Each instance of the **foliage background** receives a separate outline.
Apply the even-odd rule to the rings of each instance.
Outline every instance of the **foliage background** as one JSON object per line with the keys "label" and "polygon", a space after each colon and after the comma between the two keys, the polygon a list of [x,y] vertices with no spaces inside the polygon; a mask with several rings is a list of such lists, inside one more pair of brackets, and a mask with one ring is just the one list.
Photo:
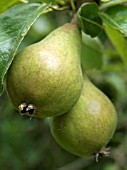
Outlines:
{"label": "foliage background", "polygon": [[[111,100],[114,104],[117,110],[118,116],[118,124],[116,132],[113,139],[110,141],[109,145],[111,148],[111,153],[110,157],[100,158],[97,164],[93,158],[80,158],[69,153],[64,150],[56,143],[51,135],[49,128],[47,119],[39,120],[34,119],[30,120],[28,117],[22,116],[14,109],[7,95],[6,90],[0,99],[0,170],[7,170],[11,169],[16,170],[71,170],[114,170],[127,170],[127,103],[127,95],[126,97],[127,89],[127,71],[126,66],[124,66],[118,53],[112,45],[105,32],[103,31],[99,36],[99,41],[102,46],[103,55],[101,56],[102,64],[99,69],[91,68],[91,64],[86,70],[86,66],[83,63],[82,67],[84,71],[84,74],[88,75],[93,83],[105,93]],[[57,27],[67,22],[71,19],[70,11],[66,11],[62,12],[53,12],[40,16],[33,25],[25,37],[20,46],[19,51],[26,46],[39,41]],[[93,58],[90,57],[88,63],[92,62]],[[98,60],[97,56],[94,61]]]}

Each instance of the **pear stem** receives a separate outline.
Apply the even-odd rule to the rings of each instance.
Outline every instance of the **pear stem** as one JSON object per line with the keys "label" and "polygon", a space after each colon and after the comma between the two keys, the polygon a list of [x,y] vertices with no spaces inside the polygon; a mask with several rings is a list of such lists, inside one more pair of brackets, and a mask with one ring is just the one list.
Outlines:
{"label": "pear stem", "polygon": [[77,25],[77,14],[74,14],[73,19],[72,17],[71,24],[73,25]]}

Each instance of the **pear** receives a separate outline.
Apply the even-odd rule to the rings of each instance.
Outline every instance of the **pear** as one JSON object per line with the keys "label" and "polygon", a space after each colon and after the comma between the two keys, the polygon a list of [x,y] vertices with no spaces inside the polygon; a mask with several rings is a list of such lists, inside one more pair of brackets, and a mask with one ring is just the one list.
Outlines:
{"label": "pear", "polygon": [[107,97],[107,96],[91,83],[88,78],[85,78],[84,83],[83,90],[81,95],[78,101],[75,105],[70,111],[65,114],[60,116],[56,116],[49,119],[51,130],[51,132],[58,144],[60,145],[66,150],[76,155],[81,157],[85,157],[94,155],[98,156],[100,152],[101,155],[106,154],[106,150],[105,147],[106,145],[112,137],[116,128],[117,120],[117,115],[115,109],[113,105]]}
{"label": "pear", "polygon": [[83,85],[83,79],[82,75],[80,59],[81,45],[81,36],[80,32],[78,28],[75,24],[71,23],[66,23],[49,34],[46,38],[35,44],[31,45],[27,47],[22,51],[17,54],[12,63],[7,73],[6,84],[7,91],[10,98],[14,106],[25,114],[32,116],[41,118],[50,116],[63,114],[71,109],[77,101],[81,93]]}

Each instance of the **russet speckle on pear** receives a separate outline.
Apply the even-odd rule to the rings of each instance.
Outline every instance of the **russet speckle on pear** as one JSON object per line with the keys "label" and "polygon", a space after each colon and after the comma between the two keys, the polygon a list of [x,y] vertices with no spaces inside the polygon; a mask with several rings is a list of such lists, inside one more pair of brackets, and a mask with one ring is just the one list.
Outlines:
{"label": "russet speckle on pear", "polygon": [[66,150],[78,156],[84,157],[87,156],[97,155],[101,152],[102,148],[104,148],[112,137],[116,128],[117,120],[117,116],[116,111],[113,105],[106,95],[102,92],[89,81],[88,78],[85,78],[84,83],[83,90],[81,95],[78,101],[75,105],[70,111],[63,115],[52,117],[49,120],[52,134],[59,145],[63,147]]}
{"label": "russet speckle on pear", "polygon": [[35,44],[31,45],[27,47],[16,56],[9,69],[7,73],[6,86],[8,94],[13,104],[17,109],[21,103],[32,104],[35,108],[37,112],[33,115],[36,117],[45,117],[63,114],[72,108],[77,101],[80,95],[82,90],[83,82],[82,73],[80,64],[81,40],[81,35],[76,25],[70,24],[72,23],[68,23],[58,28],[49,34],[46,38],[39,42]]}

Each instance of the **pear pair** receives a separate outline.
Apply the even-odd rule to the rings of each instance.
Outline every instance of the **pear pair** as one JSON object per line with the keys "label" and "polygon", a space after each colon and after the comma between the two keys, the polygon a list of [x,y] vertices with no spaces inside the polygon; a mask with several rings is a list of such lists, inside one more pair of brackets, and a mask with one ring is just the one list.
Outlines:
{"label": "pear pair", "polygon": [[10,98],[15,107],[20,110],[21,114],[27,114],[27,115],[41,118],[46,117],[55,116],[50,118],[50,125],[53,136],[60,145],[68,151],[79,156],[89,156],[95,154],[102,153],[102,149],[112,137],[116,128],[117,118],[115,109],[109,99],[86,78],[83,80],[80,60],[81,46],[81,36],[76,24],[69,23],[62,26],[55,30],[40,42],[25,48],[24,50],[17,55],[7,73],[6,86]]}

